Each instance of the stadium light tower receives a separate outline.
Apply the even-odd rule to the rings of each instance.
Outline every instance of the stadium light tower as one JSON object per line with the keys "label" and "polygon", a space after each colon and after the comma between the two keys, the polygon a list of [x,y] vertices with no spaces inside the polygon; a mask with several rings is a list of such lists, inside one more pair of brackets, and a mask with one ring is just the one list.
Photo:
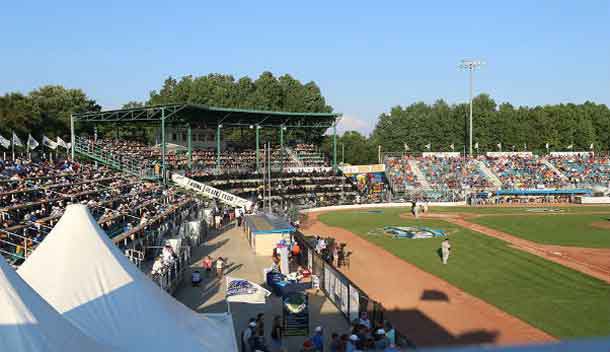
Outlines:
{"label": "stadium light tower", "polygon": [[486,63],[484,61],[476,60],[462,60],[458,68],[469,71],[469,79],[470,101],[469,124],[469,155],[473,155],[473,74],[474,70]]}

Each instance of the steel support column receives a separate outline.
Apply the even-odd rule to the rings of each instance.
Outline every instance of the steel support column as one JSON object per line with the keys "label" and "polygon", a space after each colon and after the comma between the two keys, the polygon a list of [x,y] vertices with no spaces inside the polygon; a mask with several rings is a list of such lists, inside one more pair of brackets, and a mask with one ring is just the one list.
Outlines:
{"label": "steel support column", "polygon": [[217,127],[216,134],[216,166],[217,170],[220,170],[221,164],[220,166],[221,160],[221,138],[220,133],[221,135],[221,129],[222,125],[220,123]]}
{"label": "steel support column", "polygon": [[332,163],[333,171],[336,172],[337,172],[337,141],[336,128],[336,124],[337,123],[333,124],[333,165]]}
{"label": "steel support column", "polygon": [[191,169],[192,169],[192,129],[190,123],[187,127],[187,143],[188,163],[188,168]]}
{"label": "steel support column", "polygon": [[260,159],[259,161],[260,155],[260,132],[259,134],[260,126],[258,125],[256,125],[256,132],[255,130],[256,138],[256,168],[257,172],[260,172]]}
{"label": "steel support column", "polygon": [[161,168],[162,172],[162,181],[165,186],[167,184],[166,175],[166,154],[165,123],[165,109],[162,109],[161,124],[161,146],[162,162],[161,160],[162,166]]}
{"label": "steel support column", "polygon": [[[71,133],[71,159],[74,160],[75,156],[75,129],[74,118],[72,114],[70,115]],[[13,151],[13,155],[14,157],[14,153]]]}
{"label": "steel support column", "polygon": [[284,161],[284,131],[285,127],[282,125],[280,128],[280,171],[283,171]]}

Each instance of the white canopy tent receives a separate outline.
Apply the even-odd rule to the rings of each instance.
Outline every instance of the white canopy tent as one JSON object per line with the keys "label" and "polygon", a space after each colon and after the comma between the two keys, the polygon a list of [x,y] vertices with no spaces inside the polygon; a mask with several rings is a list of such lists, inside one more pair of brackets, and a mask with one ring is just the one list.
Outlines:
{"label": "white canopy tent", "polygon": [[157,286],[126,258],[99,227],[84,205],[69,205],[58,223],[21,267],[18,272],[35,290],[66,318],[90,336],[108,345],[131,351],[163,352],[172,351],[190,352],[195,351],[237,351],[237,347],[232,319],[229,314],[198,314],[180,303]]}
{"label": "white canopy tent", "polygon": [[109,352],[113,350],[103,346],[87,336],[63,317],[37,294],[33,289],[24,282],[14,270],[0,256],[0,350],[5,351],[36,352],[79,352],[83,351],[102,352]]}

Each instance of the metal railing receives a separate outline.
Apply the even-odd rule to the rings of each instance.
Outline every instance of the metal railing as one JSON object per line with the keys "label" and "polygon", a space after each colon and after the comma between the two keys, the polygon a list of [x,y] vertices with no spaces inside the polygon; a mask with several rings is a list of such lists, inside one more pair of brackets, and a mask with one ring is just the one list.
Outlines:
{"label": "metal railing", "polygon": [[162,176],[154,171],[154,167],[150,166],[144,161],[133,158],[120,153],[116,153],[110,152],[99,144],[97,144],[91,140],[80,136],[75,136],[75,152],[113,168],[121,171],[141,178],[154,180],[158,179]]}

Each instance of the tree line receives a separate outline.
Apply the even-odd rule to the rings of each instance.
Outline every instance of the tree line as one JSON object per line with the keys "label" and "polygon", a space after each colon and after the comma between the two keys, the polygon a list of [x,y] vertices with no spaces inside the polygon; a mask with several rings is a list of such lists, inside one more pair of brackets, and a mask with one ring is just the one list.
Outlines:
{"label": "tree line", "polygon": [[[497,104],[487,93],[473,98],[474,141],[480,153],[502,149],[508,150],[544,152],[548,143],[550,150],[566,150],[569,145],[575,150],[610,150],[610,111],[606,105],[587,102],[580,104],[562,104],[528,107],[524,106],[516,107],[508,103]],[[337,145],[338,161],[353,164],[376,163],[378,146],[385,152],[464,151],[468,144],[467,126],[468,104],[449,104],[441,99],[431,104],[419,102],[404,106],[398,105],[379,115],[373,132],[367,137],[356,131],[349,131],[338,137]],[[159,89],[151,91],[146,101],[125,103],[124,108],[171,103],[195,103],[218,107],[295,112],[333,112],[332,106],[328,105],[320,89],[315,82],[303,83],[287,74],[277,77],[270,72],[264,72],[257,78],[242,77],[237,79],[230,75],[216,73],[198,77],[186,76],[179,79],[168,77]],[[23,137],[30,133],[37,139],[45,134],[52,138],[56,136],[68,138],[70,129],[70,114],[101,110],[99,104],[81,89],[71,89],[56,85],[47,85],[27,93],[9,92],[0,97],[0,135],[10,138],[12,131]],[[321,130],[289,130],[285,136],[286,140],[320,143],[322,150],[330,156],[332,152],[332,139]],[[253,145],[253,130],[237,131],[225,129],[223,138]],[[121,137],[144,136],[142,126],[126,125],[121,127]],[[279,143],[279,130],[263,129],[261,135],[261,142]],[[115,126],[106,126],[99,129],[101,135],[114,133]],[[77,129],[86,129],[90,133],[91,127],[78,124]],[[147,137],[154,136],[155,132],[151,131]]]}
{"label": "tree line", "polygon": [[[159,89],[151,91],[147,100],[143,102],[131,101],[123,105],[124,108],[173,103],[192,103],[218,107],[289,112],[332,112],[333,108],[327,103],[318,86],[314,81],[303,83],[287,74],[277,77],[270,72],[263,72],[255,81],[249,77],[242,77],[236,80],[232,75],[214,74],[199,77],[187,76],[178,79],[169,76]],[[43,135],[67,137],[70,132],[70,114],[91,111],[98,111],[102,108],[81,89],[70,89],[56,85],[47,85],[25,94],[18,92],[10,92],[0,97],[0,134],[9,139],[13,131],[21,136],[30,133],[39,139]],[[286,139],[304,139],[319,143],[324,132],[320,130],[296,131],[289,130]],[[131,135],[140,136],[144,135],[155,136],[154,132],[145,134],[142,125],[126,124],[120,127],[120,135],[126,138]],[[235,140],[242,138],[251,142],[253,131],[247,130],[239,134],[228,128],[223,137]],[[261,140],[279,143],[279,131],[264,129],[261,135]],[[100,125],[98,132],[102,135],[114,135],[116,126]],[[91,127],[77,124],[77,132],[83,128],[91,132]]]}

